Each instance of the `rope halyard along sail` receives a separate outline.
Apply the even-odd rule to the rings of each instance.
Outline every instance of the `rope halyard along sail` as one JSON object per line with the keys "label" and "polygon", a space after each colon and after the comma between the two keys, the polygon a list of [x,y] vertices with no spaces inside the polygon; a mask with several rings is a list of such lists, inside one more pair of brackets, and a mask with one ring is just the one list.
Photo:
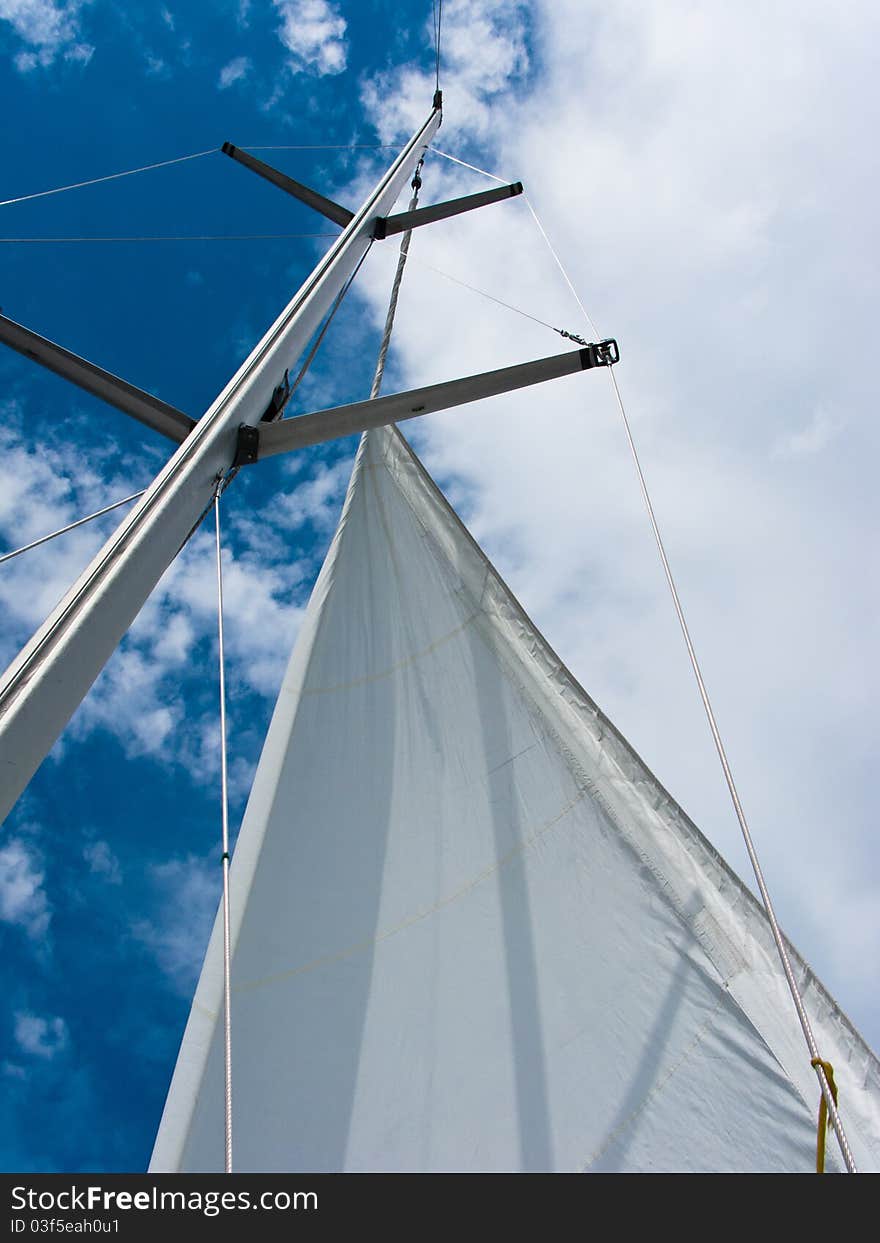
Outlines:
{"label": "rope halyard along sail", "polygon": [[[825,1173],[825,1158],[826,1132],[830,1125],[827,1104],[824,1094],[821,1094],[818,1113],[817,1134],[816,1172],[820,1174]],[[811,1063],[816,1070],[821,1069],[829,1086],[835,1106],[838,1102],[838,1092],[834,1077],[833,1067],[830,1062],[815,1058]]]}
{"label": "rope halyard along sail", "polygon": [[231,972],[229,878],[230,853],[229,847],[228,786],[223,603],[220,509],[220,497],[229,477],[221,474],[216,480],[213,496],[216,559],[218,628],[221,784],[222,868],[224,1035],[224,1089],[225,1173],[232,1173],[232,1080],[231,1039]]}
{"label": "rope halyard along sail", "polygon": [[[614,370],[609,367],[609,376],[654,536],[661,562],[708,722],[779,956],[822,1093],[821,1110],[827,1110],[835,1131],[848,1173],[857,1173],[857,1168],[836,1106],[837,1095],[826,1069],[827,1063],[820,1057],[815,1038],[794,973],[754,845],[707,689],[704,682],[664,545]],[[595,327],[534,209],[527,200],[527,205],[557,265],[591,328],[595,331]],[[820,1124],[823,1167],[824,1163],[824,1130]]]}
{"label": "rope halyard along sail", "polygon": [[[820,1118],[824,1110],[834,1128],[847,1170],[854,1174],[857,1169],[837,1108],[837,1092],[827,1068],[831,1066],[820,1056],[816,1042],[757,855],[726,752],[699,665],[664,545],[613,367],[609,367],[609,376],[662,565],[710,729],[753,870],[778,954],[821,1091]],[[596,336],[600,336],[531,202],[523,196],[541,235],[586,321]],[[490,173],[432,146],[434,153],[497,181],[501,179]],[[824,1127],[820,1121],[821,1162],[824,1169]],[[577,341],[578,337],[570,333],[560,333]],[[817,1149],[817,1169],[820,1163]]]}
{"label": "rope halyard along sail", "polygon": [[[383,377],[394,321],[403,274],[406,265],[412,233],[411,228],[403,234],[400,245],[398,262],[392,287],[388,309],[370,394],[371,399],[376,398],[379,394]],[[423,155],[416,167],[411,185],[413,191],[408,210],[413,212],[418,204],[419,191],[422,185],[421,172],[424,162]]]}

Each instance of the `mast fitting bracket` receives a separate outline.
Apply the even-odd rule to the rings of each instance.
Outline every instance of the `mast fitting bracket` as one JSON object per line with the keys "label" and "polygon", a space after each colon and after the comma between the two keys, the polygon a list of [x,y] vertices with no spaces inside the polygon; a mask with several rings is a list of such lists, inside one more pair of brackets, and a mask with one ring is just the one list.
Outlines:
{"label": "mast fitting bracket", "polygon": [[239,425],[237,437],[236,450],[232,465],[233,470],[243,466],[256,463],[259,455],[260,432],[259,427],[243,423]]}

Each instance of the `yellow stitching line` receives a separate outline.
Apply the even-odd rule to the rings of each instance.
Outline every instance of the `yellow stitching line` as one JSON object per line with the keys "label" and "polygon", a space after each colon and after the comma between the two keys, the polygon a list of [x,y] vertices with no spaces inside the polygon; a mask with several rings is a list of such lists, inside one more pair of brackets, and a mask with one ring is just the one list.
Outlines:
{"label": "yellow stitching line", "polygon": [[363,950],[382,943],[398,933],[428,918],[438,911],[450,905],[507,865],[518,855],[536,844],[538,840],[552,830],[587,794],[587,790],[581,790],[576,798],[572,800],[554,817],[529,837],[523,839],[492,865],[478,874],[456,891],[426,910],[418,911],[391,929],[348,946],[334,953],[322,956],[298,967],[238,985],[232,990],[237,994],[250,991],[272,983],[277,983],[345,959]]}
{"label": "yellow stitching line", "polygon": [[371,683],[385,678],[430,654],[462,632],[481,614],[478,610],[473,613],[460,625],[433,641],[430,645],[418,652],[405,658],[382,671],[343,683],[321,687],[308,687],[301,691],[303,695],[327,694]]}
{"label": "yellow stitching line", "polygon": [[727,981],[724,981],[718,1001],[703,1024],[677,1061],[669,1069],[661,1081],[655,1084],[642,1101],[606,1138],[602,1146],[589,1157],[585,1164],[579,1167],[579,1172],[583,1173],[601,1157],[618,1136],[630,1126],[638,1115],[645,1109],[650,1101],[663,1090],[669,1081],[690,1057],[702,1041],[727,997]]}

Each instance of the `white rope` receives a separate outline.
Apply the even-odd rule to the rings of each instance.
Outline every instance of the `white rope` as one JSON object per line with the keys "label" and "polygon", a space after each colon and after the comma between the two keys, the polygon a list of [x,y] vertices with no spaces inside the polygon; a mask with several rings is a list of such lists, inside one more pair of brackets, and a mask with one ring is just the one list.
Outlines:
{"label": "white rope", "polygon": [[223,884],[223,961],[224,983],[224,1108],[225,1130],[225,1173],[232,1173],[232,1073],[231,1050],[231,966],[230,943],[228,787],[224,641],[220,512],[219,503],[223,480],[218,480],[214,493],[218,618],[220,726],[221,770],[222,862]]}
{"label": "white rope", "polygon": [[544,228],[527,196],[523,193],[523,198],[548,248],[585,319],[596,339],[600,339],[599,331],[583,304]]}
{"label": "white rope", "polygon": [[[600,339],[600,332],[582,302],[527,195],[523,194],[523,198],[529,211],[566,283],[596,340]],[[450,154],[431,146],[429,150],[456,164],[460,165],[501,184],[510,184],[506,180]],[[508,309],[518,310],[514,306]],[[509,306],[509,304],[501,303],[501,305]],[[483,296],[492,297],[487,294]],[[494,301],[501,301],[493,298]]]}
{"label": "white rope", "polygon": [[31,542],[14,550],[0,556],[0,564],[18,556],[43,544],[56,537],[68,532],[142,496],[147,489],[144,489],[128,496]]}
{"label": "white rope", "polygon": [[[383,377],[403,274],[406,265],[412,233],[412,228],[403,233],[400,246],[398,260],[391,292],[387,314],[370,393],[370,400],[378,397]],[[424,160],[423,156],[417,164],[412,181],[412,194],[408,209],[411,213],[417,206],[421,179],[420,175]]]}
{"label": "white rope", "polygon": [[453,283],[529,320],[549,329],[556,333],[561,334],[561,330],[548,322],[523,310],[458,277],[454,276],[435,266],[415,256],[409,256],[410,261],[427,270],[432,272]]}
{"label": "white rope", "polygon": [[[608,367],[609,375],[664,572],[700,695],[727,785],[797,1014],[848,1172],[855,1173],[857,1169],[820,1057],[814,1034],[796,981],[786,945],[773,907],[706,686],[699,665],[664,545],[613,367]],[[529,209],[566,282],[592,330],[599,335],[533,208],[529,202]]]}
{"label": "white rope", "polygon": [[0,207],[6,206],[97,184],[151,170],[196,159],[215,152],[217,147],[206,150],[140,167],[111,174],[88,180],[21,196],[0,202]]}
{"label": "white rope", "polygon": [[491,179],[503,185],[510,183],[506,180],[450,154],[443,151],[433,146],[429,146],[429,150],[454,163]]}

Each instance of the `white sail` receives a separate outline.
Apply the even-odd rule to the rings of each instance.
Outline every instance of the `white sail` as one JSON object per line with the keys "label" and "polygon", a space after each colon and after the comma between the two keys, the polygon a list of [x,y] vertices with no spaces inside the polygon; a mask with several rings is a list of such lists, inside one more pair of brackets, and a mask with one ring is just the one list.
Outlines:
{"label": "white sail", "polygon": [[[383,429],[362,440],[341,520],[317,584],[274,713],[232,865],[234,1168],[239,1171],[812,1170],[814,1162],[818,1089],[763,912],[751,895],[596,707],[540,636],[396,431]],[[207,1171],[223,1169],[222,942],[218,923],[210,943],[154,1149],[151,1171]],[[823,1056],[834,1064],[845,1125],[859,1167],[880,1170],[880,1064],[807,966],[792,956]],[[828,1166],[841,1168],[832,1136]]]}

